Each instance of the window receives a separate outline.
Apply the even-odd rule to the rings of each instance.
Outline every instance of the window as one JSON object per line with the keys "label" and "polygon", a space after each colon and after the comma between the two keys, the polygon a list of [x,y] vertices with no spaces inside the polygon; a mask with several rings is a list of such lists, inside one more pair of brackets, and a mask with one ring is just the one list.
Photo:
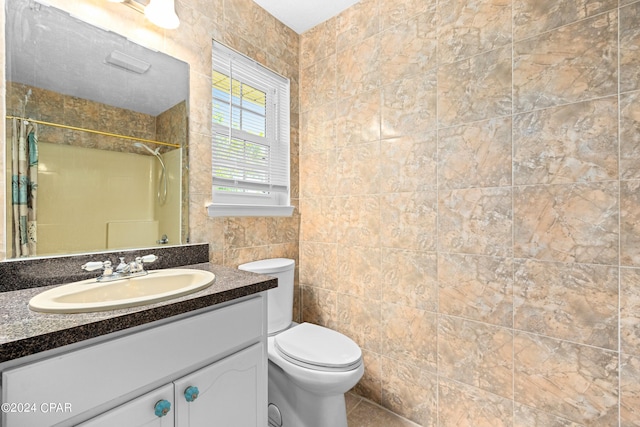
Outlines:
{"label": "window", "polygon": [[289,81],[252,60],[215,41],[213,48],[212,93],[212,152],[213,202],[208,207],[210,216],[277,216],[290,215],[293,209],[289,204],[290,181],[289,176]]}

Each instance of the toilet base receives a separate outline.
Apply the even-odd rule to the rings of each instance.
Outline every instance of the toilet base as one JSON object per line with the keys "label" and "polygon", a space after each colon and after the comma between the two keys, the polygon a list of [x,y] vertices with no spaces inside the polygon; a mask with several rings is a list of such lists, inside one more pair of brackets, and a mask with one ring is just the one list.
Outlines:
{"label": "toilet base", "polygon": [[268,385],[268,402],[277,406],[281,414],[282,424],[274,423],[270,420],[269,426],[274,427],[347,427],[346,407],[344,394],[330,395],[320,395],[304,390],[288,379],[280,367],[269,361],[268,374],[269,378]]}

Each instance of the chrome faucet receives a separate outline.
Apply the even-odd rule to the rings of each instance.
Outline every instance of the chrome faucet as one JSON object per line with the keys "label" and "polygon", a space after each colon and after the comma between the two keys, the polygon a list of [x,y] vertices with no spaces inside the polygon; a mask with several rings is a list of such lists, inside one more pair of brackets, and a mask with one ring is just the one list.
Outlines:
{"label": "chrome faucet", "polygon": [[141,257],[136,257],[134,261],[127,263],[124,257],[120,257],[120,262],[114,271],[111,261],[95,262],[89,262],[81,266],[82,269],[86,271],[93,271],[103,269],[103,274],[95,279],[99,282],[105,282],[130,278],[145,275],[149,273],[144,269],[144,264],[153,262],[157,260],[157,256],[152,254]]}

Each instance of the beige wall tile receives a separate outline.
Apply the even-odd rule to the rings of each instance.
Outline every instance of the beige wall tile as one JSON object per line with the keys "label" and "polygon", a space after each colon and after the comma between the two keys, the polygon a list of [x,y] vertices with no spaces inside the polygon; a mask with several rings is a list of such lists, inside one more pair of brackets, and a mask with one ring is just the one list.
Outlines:
{"label": "beige wall tile", "polygon": [[640,91],[636,91],[620,95],[620,179],[640,179]]}
{"label": "beige wall tile", "polygon": [[[363,362],[365,366],[365,371],[363,377],[353,389],[357,394],[380,404],[382,397],[382,365],[381,361],[382,357],[379,353],[375,353],[362,348]],[[352,418],[349,416],[349,425],[351,425]]]}
{"label": "beige wall tile", "polygon": [[379,247],[380,243],[380,235],[378,231],[381,225],[380,210],[380,200],[378,196],[374,195],[366,195],[364,196],[351,196],[336,198],[336,205],[337,218],[336,229],[336,238],[338,243],[356,246],[370,247]]}
{"label": "beige wall tile", "polygon": [[306,154],[307,153],[300,154],[300,191],[301,197],[324,197],[336,195],[337,178],[335,173],[336,163],[336,152],[328,150],[323,152]]}
{"label": "beige wall tile", "polygon": [[611,53],[616,51],[618,19],[617,11],[613,11],[547,32],[539,36],[513,43],[513,69],[514,111],[521,112],[615,94],[617,89],[617,57]]}
{"label": "beige wall tile", "polygon": [[640,42],[640,29],[638,25],[640,18],[640,3],[634,3],[620,9],[620,90],[625,91],[636,90],[640,89],[640,53],[638,49]]}
{"label": "beige wall tile", "polygon": [[435,373],[437,364],[437,317],[435,313],[407,306],[387,303],[383,303],[381,317],[381,350],[385,356]]}
{"label": "beige wall tile", "polygon": [[337,146],[341,147],[343,146],[376,141],[380,138],[380,120],[381,98],[380,91],[376,89],[369,92],[364,92],[349,98],[341,99],[337,106],[336,130],[337,140]]}
{"label": "beige wall tile", "polygon": [[557,338],[614,350],[618,348],[618,269],[614,267],[589,264],[565,264],[542,262],[531,260],[519,260],[515,262],[514,301],[514,328]]}
{"label": "beige wall tile", "polygon": [[535,409],[515,402],[514,409],[514,427],[583,427],[584,425],[541,411]]}
{"label": "beige wall tile", "polygon": [[514,245],[514,256],[519,257],[553,261],[608,264],[616,264],[618,260],[618,182],[604,183],[565,185],[544,185],[516,188],[514,195],[515,238]]}
{"label": "beige wall tile", "polygon": [[301,240],[307,242],[325,242],[327,243],[336,242],[337,231],[336,227],[337,217],[337,199],[332,197],[321,197],[317,198],[305,198],[300,202],[301,220],[301,231],[300,229]]}
{"label": "beige wall tile", "polygon": [[620,268],[620,348],[621,352],[634,355],[640,357],[640,269]]}
{"label": "beige wall tile", "polygon": [[435,182],[431,179],[436,176],[437,168],[437,143],[435,130],[422,133],[382,140],[381,144],[381,154],[385,158],[381,163],[381,176],[380,189],[381,193],[394,192],[426,191],[435,187]]}
{"label": "beige wall tile", "polygon": [[300,37],[300,67],[306,68],[320,60],[336,53],[336,28],[337,22],[336,18],[331,18],[304,33],[304,37]]}
{"label": "beige wall tile", "polygon": [[506,327],[513,328],[513,274],[512,259],[506,258],[441,253],[438,257],[438,290],[439,312],[441,313]]}
{"label": "beige wall tile", "polygon": [[378,193],[380,185],[380,164],[382,160],[380,157],[380,145],[378,141],[373,143],[362,144],[345,147],[338,150],[336,162],[337,184],[336,193],[343,195],[352,195],[373,194]]}
{"label": "beige wall tile", "polygon": [[514,0],[513,5],[514,39],[519,40],[530,37],[539,35],[541,33],[611,10],[618,6],[616,0]]}
{"label": "beige wall tile", "polygon": [[437,44],[437,35],[435,21],[435,4],[433,4],[428,11],[395,26],[389,28],[382,33],[380,53],[380,67],[381,79],[385,82],[399,80],[435,68],[437,64],[436,52]]}
{"label": "beige wall tile", "polygon": [[386,302],[404,305],[430,311],[437,311],[438,305],[437,280],[437,265],[436,254],[384,248],[381,254],[382,301]]}
{"label": "beige wall tile", "polygon": [[371,301],[380,300],[382,296],[381,250],[377,248],[370,248],[340,245],[337,250],[338,271],[340,276],[340,280],[337,284],[337,290],[343,294],[350,294]]}
{"label": "beige wall tile", "polygon": [[437,195],[435,191],[404,193],[391,193],[381,196],[380,201],[381,212],[379,233],[382,245],[386,247],[425,251],[432,251],[436,249],[437,212]]}
{"label": "beige wall tile", "polygon": [[465,384],[440,378],[438,389],[438,426],[443,427],[507,427],[512,425],[513,401]]}
{"label": "beige wall tile", "polygon": [[468,1],[460,1],[438,2],[438,28],[439,32],[438,55],[440,63],[449,63],[506,45],[511,42],[511,0],[470,0]]}
{"label": "beige wall tile", "polygon": [[516,401],[549,413],[554,414],[585,425],[610,426],[617,425],[618,411],[618,355],[614,352],[533,335],[515,332],[514,341],[514,361],[515,367],[514,382]]}
{"label": "beige wall tile", "polygon": [[499,118],[441,130],[438,134],[438,183],[441,188],[497,187],[511,185],[512,135],[511,118]]}
{"label": "beige wall tile", "polygon": [[633,356],[621,355],[621,370],[620,393],[620,427],[630,427],[640,425],[640,358]]}
{"label": "beige wall tile", "polygon": [[300,93],[300,109],[303,113],[331,102],[337,99],[339,95],[338,92],[336,76],[336,55],[330,55],[305,69],[301,75],[300,84],[304,89]]}
{"label": "beige wall tile", "polygon": [[[425,427],[436,426],[437,414],[437,378],[435,374],[412,365],[388,358],[382,358],[382,404],[397,413]],[[387,423],[372,425],[381,425],[388,426]]]}
{"label": "beige wall tile", "polygon": [[331,328],[336,328],[338,321],[337,303],[338,299],[338,294],[333,291],[312,286],[302,283],[301,288],[301,297],[302,317],[303,321],[312,323]]}
{"label": "beige wall tile", "polygon": [[316,287],[337,290],[338,286],[337,277],[338,269],[336,269],[338,249],[336,244],[305,242],[300,243],[300,264],[305,266],[306,268],[301,269],[300,278],[300,282],[304,285],[308,285]]}
{"label": "beige wall tile", "polygon": [[337,45],[337,50],[340,51],[344,50],[379,32],[381,17],[379,14],[379,0],[361,0],[351,7],[341,13],[336,17]]}
{"label": "beige wall tile", "polygon": [[620,181],[620,264],[627,266],[640,266],[640,195],[638,194],[640,187],[640,181],[635,180],[631,181]]}
{"label": "beige wall tile", "polygon": [[436,125],[436,94],[436,75],[435,70],[397,81],[382,88],[381,138],[389,138],[432,131]]}
{"label": "beige wall tile", "polygon": [[567,105],[522,114],[514,116],[514,152],[513,156],[514,172],[515,185],[540,184],[564,184],[569,183],[614,180],[618,178],[618,145],[617,141],[618,109],[617,96],[597,100]]}
{"label": "beige wall tile", "polygon": [[379,71],[380,61],[380,46],[381,40],[379,34],[365,39],[358,43],[343,50],[339,50],[337,56],[337,79],[338,99],[349,97],[361,93],[370,91],[380,86],[380,75]]}
{"label": "beige wall tile", "polygon": [[304,154],[333,149],[336,147],[337,124],[336,117],[336,103],[330,102],[304,112],[301,116],[300,133],[300,152]]}
{"label": "beige wall tile", "polygon": [[382,337],[381,311],[381,306],[380,302],[364,298],[360,298],[350,295],[339,294],[337,305],[337,324],[335,329],[343,333],[352,339],[364,350],[368,350],[381,355]]}
{"label": "beige wall tile", "polygon": [[473,57],[439,67],[437,76],[438,82],[437,89],[438,123],[441,128],[510,114],[512,109],[511,80],[511,48],[500,48]]}
{"label": "beige wall tile", "polygon": [[401,2],[394,0],[379,0],[379,9],[382,22],[382,28],[385,29],[405,22],[415,16],[435,9],[438,0],[405,0]]}
{"label": "beige wall tile", "polygon": [[511,254],[512,242],[512,221],[511,197],[512,192],[510,188],[473,188],[460,190],[444,191],[439,191],[438,210],[438,250],[445,252],[453,252],[499,256],[506,256]]}
{"label": "beige wall tile", "polygon": [[513,338],[511,330],[491,325],[479,323],[445,315],[440,315],[438,319],[438,374],[440,378],[444,377],[471,385],[506,398],[511,398],[513,394]]}

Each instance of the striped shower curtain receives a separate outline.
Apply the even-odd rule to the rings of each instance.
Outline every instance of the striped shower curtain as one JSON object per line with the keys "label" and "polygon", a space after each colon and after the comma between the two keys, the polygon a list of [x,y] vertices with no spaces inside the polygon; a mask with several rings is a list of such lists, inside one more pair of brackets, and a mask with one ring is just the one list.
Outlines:
{"label": "striped shower curtain", "polygon": [[33,256],[37,254],[36,214],[37,190],[38,153],[37,140],[37,125],[24,120],[13,118],[12,152],[12,189],[14,256],[19,257]]}

